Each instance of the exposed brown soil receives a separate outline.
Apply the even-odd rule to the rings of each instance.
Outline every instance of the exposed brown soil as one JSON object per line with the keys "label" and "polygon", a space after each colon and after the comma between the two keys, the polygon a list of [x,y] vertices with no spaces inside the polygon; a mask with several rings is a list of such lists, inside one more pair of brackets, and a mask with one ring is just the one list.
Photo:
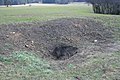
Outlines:
{"label": "exposed brown soil", "polygon": [[[5,25],[0,25],[0,54],[9,54],[13,52],[13,51],[24,50],[36,52],[39,55],[46,59],[48,59],[52,61],[50,62],[55,64],[59,62],[60,66],[62,63],[62,65],[69,63],[78,63],[78,64],[83,62],[87,56],[87,55],[91,55],[97,53],[95,52],[99,53],[115,51],[119,51],[120,49],[118,43],[114,42],[114,38],[112,29],[109,28],[104,26],[101,22],[99,22],[89,19],[82,19],[74,18],[71,18],[67,19],[60,19],[43,22],[25,23],[21,23]],[[77,47],[78,49],[77,54],[76,54],[68,59],[63,61],[56,61],[52,58],[54,57],[49,54],[52,53],[56,46],[62,45],[60,44],[65,44],[71,46]],[[64,64],[63,63],[64,61]]]}

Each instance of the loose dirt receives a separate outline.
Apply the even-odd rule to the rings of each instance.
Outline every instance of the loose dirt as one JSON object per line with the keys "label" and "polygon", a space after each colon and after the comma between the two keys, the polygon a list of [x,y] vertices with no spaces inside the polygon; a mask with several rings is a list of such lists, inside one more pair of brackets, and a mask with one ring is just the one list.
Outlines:
{"label": "loose dirt", "polygon": [[[22,50],[35,52],[37,54],[41,57],[45,59],[47,59],[54,65],[59,64],[57,65],[63,66],[70,63],[77,64],[84,62],[88,55],[91,55],[97,53],[108,53],[112,51],[114,52],[116,51],[120,51],[120,45],[114,41],[114,34],[113,30],[109,27],[107,27],[100,22],[92,20],[93,19],[87,19],[71,18],[65,19],[67,18],[61,18],[63,19],[59,19],[43,22],[24,23],[9,24],[7,25],[0,25],[0,54],[8,55],[12,53],[14,51]],[[62,44],[65,44],[69,46],[73,46],[78,48],[77,54],[76,54],[68,59],[64,60],[54,60],[53,56],[51,54],[57,45],[58,46]]]}

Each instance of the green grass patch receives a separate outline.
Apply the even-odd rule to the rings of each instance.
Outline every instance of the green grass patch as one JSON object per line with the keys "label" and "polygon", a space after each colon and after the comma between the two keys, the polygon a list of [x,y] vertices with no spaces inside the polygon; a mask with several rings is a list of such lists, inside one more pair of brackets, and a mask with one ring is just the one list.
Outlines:
{"label": "green grass patch", "polygon": [[0,58],[0,62],[5,65],[2,65],[3,68],[1,68],[0,73],[0,78],[3,80],[9,79],[12,80],[33,80],[34,76],[36,78],[42,77],[41,78],[44,76],[45,77],[47,75],[49,75],[53,73],[53,71],[50,66],[47,62],[48,61],[43,60],[35,55],[34,53],[23,51],[19,51],[15,52],[9,56],[8,57],[1,55]]}
{"label": "green grass patch", "polygon": [[96,54],[88,59],[86,61],[78,70],[78,68],[76,69],[74,68],[75,66],[71,64],[69,65],[68,66],[68,70],[64,72],[65,71],[61,71],[53,70],[52,68],[47,61],[44,60],[38,57],[33,53],[28,52],[24,51],[19,51],[15,52],[10,56],[9,57],[3,56],[0,57],[0,63],[1,61],[4,65],[4,68],[1,68],[0,73],[0,79],[4,80],[8,79],[13,80],[67,80],[65,79],[71,80],[75,80],[75,77],[79,77],[82,80],[118,80],[120,79],[119,74],[120,76],[120,52],[112,53],[108,54],[104,54],[100,55]]}
{"label": "green grass patch", "polygon": [[106,22],[111,23],[110,26],[113,22],[118,24],[114,24],[117,26],[120,25],[120,24],[116,22],[120,21],[120,16],[111,15],[95,14],[93,13],[92,6],[88,6],[87,4],[70,4],[72,5],[64,6],[39,6],[23,7],[8,7],[0,8],[0,24],[5,24],[19,22],[26,22],[41,21],[46,20],[44,21],[58,18],[71,17],[78,17],[76,18],[85,17],[92,18],[94,17],[98,19],[102,20]]}
{"label": "green grass patch", "polygon": [[119,80],[120,78],[119,74],[120,76],[120,52],[115,52],[117,53],[103,54],[102,55],[100,54],[101,55],[96,54],[90,58],[88,59],[87,60],[82,66],[82,67],[78,69],[74,69],[74,68],[69,70],[65,72],[62,73],[67,76],[69,75],[69,78],[71,78],[71,80],[74,80],[73,77],[78,77],[82,80]]}

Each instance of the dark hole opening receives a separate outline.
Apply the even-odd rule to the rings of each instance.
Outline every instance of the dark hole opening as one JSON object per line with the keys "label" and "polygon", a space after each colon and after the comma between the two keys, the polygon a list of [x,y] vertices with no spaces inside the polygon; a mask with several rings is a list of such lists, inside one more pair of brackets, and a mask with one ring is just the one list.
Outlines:
{"label": "dark hole opening", "polygon": [[52,53],[50,54],[55,58],[53,59],[59,60],[63,60],[68,59],[77,53],[78,48],[77,47],[69,46],[65,46],[62,45],[55,47]]}

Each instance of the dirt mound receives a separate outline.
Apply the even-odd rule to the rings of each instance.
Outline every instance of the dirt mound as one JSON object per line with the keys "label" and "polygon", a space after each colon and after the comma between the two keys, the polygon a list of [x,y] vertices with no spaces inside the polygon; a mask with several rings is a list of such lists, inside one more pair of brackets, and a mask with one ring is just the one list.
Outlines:
{"label": "dirt mound", "polygon": [[[41,56],[46,58],[47,57],[51,56],[50,53],[52,53],[56,46],[58,46],[62,44],[67,44],[65,45],[73,46],[78,48],[78,53],[80,53],[87,48],[88,49],[95,51],[103,51],[105,50],[105,46],[103,45],[106,45],[112,42],[113,40],[112,31],[108,28],[103,25],[102,24],[102,23],[89,19],[82,19],[74,18],[71,18],[67,19],[60,19],[43,22],[27,23],[23,23],[4,25],[0,25],[0,54],[7,54],[17,50],[25,50],[32,51],[37,53]],[[94,44],[94,48],[93,46]],[[102,47],[104,48],[101,48]]]}

